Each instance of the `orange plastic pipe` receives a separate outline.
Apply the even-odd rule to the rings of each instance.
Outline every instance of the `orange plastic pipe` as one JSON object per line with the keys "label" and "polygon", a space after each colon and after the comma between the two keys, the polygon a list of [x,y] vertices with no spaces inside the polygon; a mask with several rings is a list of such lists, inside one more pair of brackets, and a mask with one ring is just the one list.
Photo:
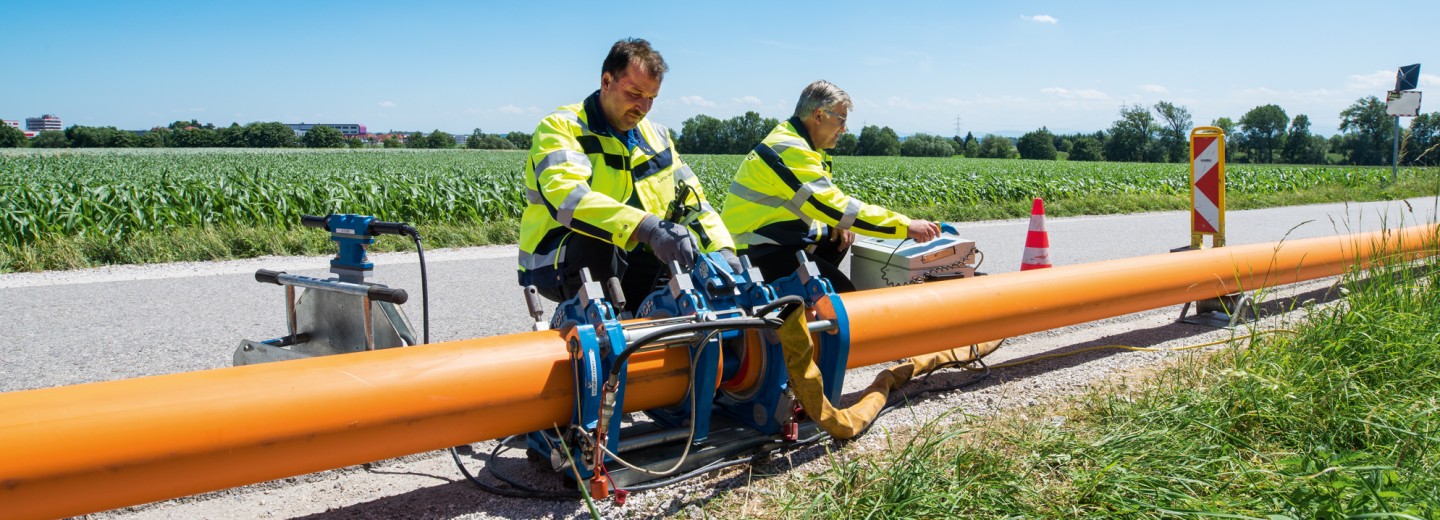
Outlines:
{"label": "orange plastic pipe", "polygon": [[[36,518],[70,516],[329,469],[552,427],[568,422],[574,391],[565,343],[558,332],[546,331],[292,361],[0,394],[0,518]],[[1330,238],[1196,251],[844,295],[850,322],[852,368],[963,345],[1249,289],[1336,274],[1360,259],[1382,235]],[[678,402],[686,393],[689,360],[684,349],[670,349],[634,356],[628,378],[626,411],[650,409]],[[1384,234],[1387,251],[1416,256],[1435,254],[1435,225]]]}
{"label": "orange plastic pipe", "polygon": [[[0,394],[0,518],[41,518],[71,516],[352,465],[567,424],[574,400],[569,357],[560,333],[548,330],[431,345]],[[649,409],[673,404],[686,394],[689,360],[683,348],[634,355],[628,383],[626,410]]]}
{"label": "orange plastic pipe", "polygon": [[[1234,293],[1340,274],[1357,263],[1368,267],[1377,255],[1413,258],[1436,255],[1437,231],[1435,224],[1390,231],[1188,251],[942,282],[850,293],[840,296],[848,315],[851,347],[847,367],[860,367],[998,339]],[[832,319],[835,311],[824,300],[818,312],[821,319]]]}

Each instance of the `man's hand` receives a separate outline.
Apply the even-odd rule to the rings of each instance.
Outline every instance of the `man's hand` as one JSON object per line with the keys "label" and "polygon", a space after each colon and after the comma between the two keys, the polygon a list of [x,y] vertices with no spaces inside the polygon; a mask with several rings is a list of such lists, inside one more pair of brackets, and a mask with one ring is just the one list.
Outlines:
{"label": "man's hand", "polygon": [[907,237],[918,243],[924,243],[938,237],[940,233],[940,229],[938,225],[930,221],[922,220],[913,220],[909,226],[907,232]]}
{"label": "man's hand", "polygon": [[678,261],[682,268],[689,268],[693,263],[697,254],[695,242],[686,227],[672,222],[662,220],[653,215],[649,215],[641,223],[635,233],[638,240],[643,243],[648,244],[655,253],[658,259],[668,267],[670,261]]}
{"label": "man's hand", "polygon": [[837,227],[830,227],[829,237],[829,241],[834,242],[839,242],[838,250],[843,250],[848,249],[854,243],[856,235],[854,232],[848,229],[841,229]]}
{"label": "man's hand", "polygon": [[741,274],[743,270],[743,266],[733,250],[729,248],[723,248],[718,251],[728,264],[733,274]]}

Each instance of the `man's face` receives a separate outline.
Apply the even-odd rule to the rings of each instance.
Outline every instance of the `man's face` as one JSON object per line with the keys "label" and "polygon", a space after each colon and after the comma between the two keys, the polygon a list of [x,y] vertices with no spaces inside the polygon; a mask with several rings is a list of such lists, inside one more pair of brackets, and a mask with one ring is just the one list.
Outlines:
{"label": "man's face", "polygon": [[834,148],[838,142],[838,138],[846,129],[846,120],[848,116],[848,109],[841,103],[840,105],[826,109],[817,109],[811,114],[815,121],[811,128],[811,136],[817,148],[824,149]]}
{"label": "man's face", "polygon": [[617,131],[626,132],[636,127],[649,111],[660,90],[661,82],[655,78],[640,64],[632,61],[617,78],[609,73],[602,73],[602,83],[600,95],[600,102],[607,119]]}

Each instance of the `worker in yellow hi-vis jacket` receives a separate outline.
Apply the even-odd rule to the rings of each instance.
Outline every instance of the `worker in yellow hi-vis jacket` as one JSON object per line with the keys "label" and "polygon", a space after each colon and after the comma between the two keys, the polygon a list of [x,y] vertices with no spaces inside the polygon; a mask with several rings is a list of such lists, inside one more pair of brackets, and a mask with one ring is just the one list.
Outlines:
{"label": "worker in yellow hi-vis jacket", "polygon": [[938,237],[940,229],[934,222],[913,219],[880,206],[868,204],[845,194],[832,182],[832,161],[825,149],[833,148],[844,130],[852,103],[847,93],[823,79],[810,84],[802,92],[793,117],[779,124],[742,162],[731,185],[722,214],[724,225],[731,231],[739,251],[748,255],[753,265],[760,268],[767,281],[793,273],[799,266],[796,251],[808,250],[820,271],[839,292],[854,291],[854,284],[838,269],[857,233],[884,238],[909,238],[922,243]]}
{"label": "worker in yellow hi-vis jacket", "polygon": [[717,212],[708,204],[698,179],[676,151],[668,129],[646,118],[668,68],[661,56],[644,39],[625,39],[614,44],[603,64],[600,89],[578,104],[563,106],[542,120],[534,133],[524,178],[528,203],[522,218],[518,270],[520,285],[535,285],[541,295],[556,302],[575,296],[581,284],[581,270],[588,268],[594,281],[619,277],[629,311],[634,311],[672,260],[689,268],[697,254],[720,251],[737,274],[741,268],[730,236]]}

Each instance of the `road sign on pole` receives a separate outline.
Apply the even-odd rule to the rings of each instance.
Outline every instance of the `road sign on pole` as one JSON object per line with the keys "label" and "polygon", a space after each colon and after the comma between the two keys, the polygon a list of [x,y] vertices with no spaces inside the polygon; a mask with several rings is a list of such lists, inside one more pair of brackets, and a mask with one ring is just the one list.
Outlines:
{"label": "road sign on pole", "polygon": [[1417,88],[1419,76],[1420,64],[1412,64],[1414,65],[1403,66],[1398,69],[1395,91],[1400,91],[1413,90]]}
{"label": "road sign on pole", "polygon": [[1202,249],[1204,235],[1212,235],[1212,247],[1222,247],[1225,241],[1224,213],[1225,209],[1225,132],[1218,127],[1204,126],[1193,129],[1190,136],[1192,189],[1191,193],[1192,211],[1192,249]]}
{"label": "road sign on pole", "polygon": [[1419,115],[1421,92],[1413,90],[1418,86],[1420,63],[1400,67],[1397,71],[1396,85],[1395,89],[1387,94],[1387,101],[1386,108],[1387,114],[1394,117],[1395,128],[1392,149],[1392,184],[1398,181],[1398,167],[1399,145],[1401,134],[1399,117],[1415,117]]}

